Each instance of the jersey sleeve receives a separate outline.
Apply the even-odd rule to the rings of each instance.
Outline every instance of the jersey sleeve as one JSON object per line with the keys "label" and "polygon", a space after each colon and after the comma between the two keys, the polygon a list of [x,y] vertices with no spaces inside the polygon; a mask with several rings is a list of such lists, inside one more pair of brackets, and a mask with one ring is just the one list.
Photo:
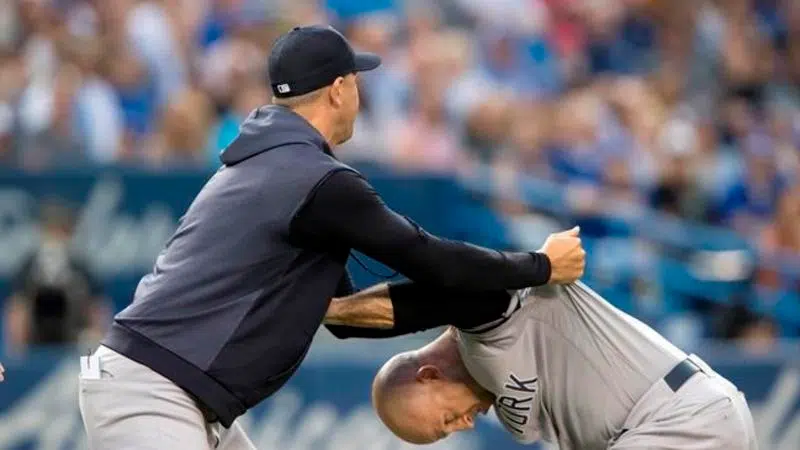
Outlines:
{"label": "jersey sleeve", "polygon": [[512,318],[522,306],[524,301],[531,292],[531,288],[523,289],[509,292],[510,298],[505,309],[501,314],[497,314],[495,319],[488,322],[480,322],[480,325],[468,328],[462,327],[458,327],[462,332],[476,341],[495,341],[503,336],[514,336],[514,324]]}
{"label": "jersey sleeve", "polygon": [[522,306],[531,291],[526,289],[516,292],[506,318],[484,330],[458,330],[457,337],[460,354],[467,370],[477,383],[495,395],[494,411],[499,421],[518,443],[530,444],[541,439],[539,378],[533,346],[529,336]]}

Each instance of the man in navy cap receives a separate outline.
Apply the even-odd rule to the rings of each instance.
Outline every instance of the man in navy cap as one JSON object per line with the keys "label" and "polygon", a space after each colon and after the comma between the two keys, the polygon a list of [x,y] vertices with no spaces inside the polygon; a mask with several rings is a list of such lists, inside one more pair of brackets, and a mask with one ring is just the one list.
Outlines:
{"label": "man in navy cap", "polygon": [[[253,111],[241,127],[239,136],[221,154],[223,166],[198,194],[155,263],[154,271],[142,278],[131,305],[119,313],[97,352],[82,359],[80,405],[90,448],[95,449],[254,448],[234,420],[277,390],[291,377],[303,359],[333,297],[354,291],[344,266],[353,248],[395,269],[416,282],[445,287],[476,290],[505,289],[573,281],[582,275],[585,256],[575,229],[551,236],[539,252],[501,252],[437,238],[386,207],[367,181],[332,155],[331,147],[350,139],[359,105],[356,73],[378,67],[381,61],[376,55],[355,53],[342,35],[328,27],[297,27],[278,39],[269,58],[269,74],[275,103]],[[466,311],[453,302],[421,302],[399,284],[390,286],[395,326],[412,331],[450,322],[461,315],[483,314],[479,306]],[[331,327],[334,334],[346,331]]]}

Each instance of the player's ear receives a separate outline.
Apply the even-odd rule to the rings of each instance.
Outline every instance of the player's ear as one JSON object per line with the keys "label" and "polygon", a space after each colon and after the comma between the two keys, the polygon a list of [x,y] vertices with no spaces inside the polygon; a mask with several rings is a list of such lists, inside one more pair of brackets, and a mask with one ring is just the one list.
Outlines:
{"label": "player's ear", "polygon": [[473,429],[474,427],[474,418],[472,414],[466,414],[461,417],[462,424],[463,423],[465,428],[469,429]]}
{"label": "player's ear", "polygon": [[343,91],[345,79],[342,77],[337,77],[327,91],[330,98],[331,104],[337,108],[341,107],[343,103]]}
{"label": "player's ear", "polygon": [[441,371],[435,366],[431,365],[424,365],[417,370],[416,376],[417,380],[422,382],[436,380],[442,377]]}

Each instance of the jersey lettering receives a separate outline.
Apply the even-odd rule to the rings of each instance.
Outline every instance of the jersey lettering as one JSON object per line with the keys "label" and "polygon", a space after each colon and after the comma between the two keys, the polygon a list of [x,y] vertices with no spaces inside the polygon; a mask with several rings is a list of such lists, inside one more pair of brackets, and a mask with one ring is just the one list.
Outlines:
{"label": "jersey lettering", "polygon": [[538,377],[535,377],[529,380],[521,380],[516,377],[512,372],[509,376],[510,384],[506,382],[505,387],[509,389],[521,392],[534,393],[536,392],[536,384],[538,380]]}
{"label": "jersey lettering", "polygon": [[527,380],[521,379],[511,372],[504,387],[508,390],[528,394],[524,396],[517,396],[512,394],[500,396],[497,400],[495,405],[496,411],[506,424],[510,428],[519,434],[524,434],[521,427],[527,424],[530,413],[534,403],[533,402],[534,397],[529,395],[536,392],[537,377]]}

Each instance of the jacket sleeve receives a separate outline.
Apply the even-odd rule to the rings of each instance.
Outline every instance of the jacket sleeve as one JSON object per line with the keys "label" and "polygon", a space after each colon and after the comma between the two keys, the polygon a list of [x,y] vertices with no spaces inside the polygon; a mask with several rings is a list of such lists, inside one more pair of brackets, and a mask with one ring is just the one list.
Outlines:
{"label": "jacket sleeve", "polygon": [[391,284],[388,289],[394,316],[394,326],[390,329],[376,329],[338,325],[325,325],[333,335],[340,339],[353,338],[387,338],[419,332],[447,325],[451,325],[461,329],[473,329],[502,318],[509,308],[512,295],[507,290],[484,291],[450,290],[406,281]]}
{"label": "jacket sleeve", "polygon": [[292,220],[290,234],[301,241],[307,239],[312,242],[325,242],[354,249],[398,271],[410,279],[424,284],[455,289],[473,289],[484,290],[513,289],[546,284],[550,276],[550,263],[545,254],[522,252],[501,252],[461,242],[447,240],[433,236],[411,221],[388,208],[370,184],[358,174],[349,170],[341,170],[330,175],[318,185]]}
{"label": "jacket sleeve", "polygon": [[345,297],[351,295],[356,292],[355,288],[353,284],[352,279],[348,271],[346,269],[344,273],[340,280],[336,290],[335,297]]}
{"label": "jacket sleeve", "polygon": [[338,339],[360,338],[375,339],[383,339],[401,336],[413,333],[413,331],[395,329],[397,328],[386,329],[366,328],[341,325],[332,325],[326,324],[325,327]]}

